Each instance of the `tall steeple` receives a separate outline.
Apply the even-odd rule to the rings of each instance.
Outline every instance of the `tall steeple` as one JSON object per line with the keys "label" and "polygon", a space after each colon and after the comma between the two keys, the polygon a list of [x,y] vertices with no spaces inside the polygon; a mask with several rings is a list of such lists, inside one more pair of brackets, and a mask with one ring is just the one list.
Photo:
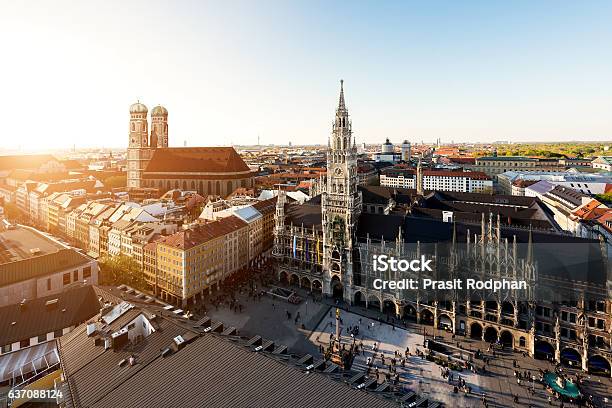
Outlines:
{"label": "tall steeple", "polygon": [[336,110],[335,119],[333,125],[331,145],[333,153],[332,160],[338,162],[343,162],[341,155],[347,153],[351,146],[352,125],[349,118],[348,110],[346,106],[343,87],[343,80],[341,80],[341,85],[338,108]]}
{"label": "tall steeple", "polygon": [[348,113],[345,102],[343,87],[343,81],[341,78],[340,82],[341,86],[339,100],[339,105],[337,111],[338,112],[344,112]]}
{"label": "tall steeple", "polygon": [[321,204],[323,231],[324,254],[323,259],[325,273],[324,282],[324,289],[327,294],[334,289],[331,283],[332,277],[338,279],[342,286],[346,287],[352,279],[353,250],[356,240],[355,236],[356,226],[361,211],[362,201],[361,193],[358,189],[357,158],[357,150],[356,145],[352,139],[352,125],[346,104],[342,79],[338,104],[335,114],[327,157],[326,186],[321,198]]}

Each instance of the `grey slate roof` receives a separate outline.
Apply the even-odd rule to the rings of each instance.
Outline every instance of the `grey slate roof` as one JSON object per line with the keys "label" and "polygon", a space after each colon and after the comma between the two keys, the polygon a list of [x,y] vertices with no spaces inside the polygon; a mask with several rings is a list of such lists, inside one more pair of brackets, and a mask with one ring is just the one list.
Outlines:
{"label": "grey slate roof", "polygon": [[[68,289],[60,294],[27,301],[23,307],[19,304],[10,305],[0,308],[0,345],[4,345],[69,327],[78,325],[100,312],[100,304],[94,289],[89,285]],[[58,299],[57,305],[50,307],[45,306],[46,301]]]}

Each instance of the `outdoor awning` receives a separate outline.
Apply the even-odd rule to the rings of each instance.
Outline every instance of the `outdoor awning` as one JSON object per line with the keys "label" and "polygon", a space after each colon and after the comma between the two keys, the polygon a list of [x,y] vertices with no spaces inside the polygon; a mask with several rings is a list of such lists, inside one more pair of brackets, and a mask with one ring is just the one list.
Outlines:
{"label": "outdoor awning", "polygon": [[0,383],[9,380],[13,377],[13,370],[20,376],[20,367],[24,374],[31,372],[35,369],[40,370],[44,369],[51,365],[59,363],[59,359],[55,341],[50,341],[15,351],[0,356]]}

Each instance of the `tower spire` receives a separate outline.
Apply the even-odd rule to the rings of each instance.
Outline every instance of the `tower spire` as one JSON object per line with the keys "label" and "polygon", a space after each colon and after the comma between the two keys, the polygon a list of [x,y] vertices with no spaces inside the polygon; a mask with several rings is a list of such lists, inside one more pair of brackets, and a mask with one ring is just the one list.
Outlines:
{"label": "tower spire", "polygon": [[339,102],[338,111],[345,111],[346,109],[344,94],[343,87],[343,79],[340,80],[341,87],[340,91]]}

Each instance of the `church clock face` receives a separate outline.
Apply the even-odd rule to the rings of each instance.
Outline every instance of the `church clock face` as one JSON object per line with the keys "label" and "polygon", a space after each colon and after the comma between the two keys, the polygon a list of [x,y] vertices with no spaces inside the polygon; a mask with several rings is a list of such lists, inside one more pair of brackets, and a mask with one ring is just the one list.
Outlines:
{"label": "church clock face", "polygon": [[337,176],[342,176],[343,172],[343,171],[340,167],[336,167],[334,171],[334,174]]}

